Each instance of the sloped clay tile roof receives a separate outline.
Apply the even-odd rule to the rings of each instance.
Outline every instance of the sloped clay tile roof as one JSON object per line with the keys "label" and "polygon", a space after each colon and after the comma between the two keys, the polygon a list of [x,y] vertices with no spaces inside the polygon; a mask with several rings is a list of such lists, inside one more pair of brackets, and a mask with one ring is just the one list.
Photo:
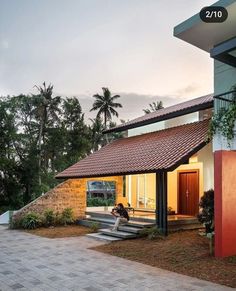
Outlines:
{"label": "sloped clay tile roof", "polygon": [[103,132],[105,133],[123,131],[129,129],[141,126],[168,119],[190,113],[195,112],[199,110],[207,109],[213,107],[213,94],[210,94],[184,102],[165,108],[159,110],[155,112],[150,113],[129,121],[110,129],[109,129]]}
{"label": "sloped clay tile roof", "polygon": [[192,155],[202,148],[206,143],[209,120],[206,120],[198,122],[192,123],[155,132],[145,134],[137,136],[117,140],[105,146],[98,151],[92,154],[58,174],[57,174],[56,178],[72,178],[93,177],[130,174],[161,171],[173,170],[188,159]]}

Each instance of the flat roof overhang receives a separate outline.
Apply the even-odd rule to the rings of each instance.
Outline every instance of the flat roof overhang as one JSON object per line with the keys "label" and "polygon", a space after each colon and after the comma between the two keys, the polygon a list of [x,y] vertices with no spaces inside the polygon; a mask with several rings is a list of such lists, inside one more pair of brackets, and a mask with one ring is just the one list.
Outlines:
{"label": "flat roof overhang", "polygon": [[234,67],[236,67],[236,37],[232,39],[231,39],[216,46],[210,50],[210,56],[215,59],[222,62]]}
{"label": "flat roof overhang", "polygon": [[151,173],[172,171],[182,164],[187,162],[190,157],[197,152],[207,144],[207,137],[209,120],[204,120],[167,129],[132,137],[119,139],[105,146],[98,151],[92,154],[56,175],[57,179],[83,178],[131,175],[129,174]]}
{"label": "flat roof overhang", "polygon": [[199,111],[208,109],[213,108],[213,94],[208,95],[197,98],[181,103],[170,106],[140,117],[136,118],[125,123],[109,129],[103,131],[103,133],[120,132],[131,129],[152,124],[156,122],[164,121],[184,115],[190,114]]}
{"label": "flat roof overhang", "polygon": [[216,46],[236,36],[236,0],[220,0],[212,5],[217,6],[221,6],[226,8],[228,12],[228,17],[226,21],[222,23],[207,23],[203,22],[200,18],[199,13],[195,15],[183,22],[178,25],[174,28],[174,36],[191,44],[207,52],[209,52]]}
{"label": "flat roof overhang", "polygon": [[115,128],[108,129],[103,131],[104,135],[106,133],[115,132],[119,132],[127,130],[134,128],[151,124],[155,122],[158,122],[181,116],[199,111],[208,109],[213,108],[213,100],[202,104],[201,104],[181,110],[169,113],[159,117],[156,117],[140,121],[133,124],[126,124],[119,126],[121,127],[118,126]]}

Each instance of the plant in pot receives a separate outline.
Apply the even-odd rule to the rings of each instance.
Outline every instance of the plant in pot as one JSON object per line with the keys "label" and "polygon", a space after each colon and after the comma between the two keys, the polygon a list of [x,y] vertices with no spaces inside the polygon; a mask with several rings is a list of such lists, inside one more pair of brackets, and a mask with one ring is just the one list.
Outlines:
{"label": "plant in pot", "polygon": [[168,210],[167,208],[168,215],[175,215],[175,212],[172,207],[168,207]]}

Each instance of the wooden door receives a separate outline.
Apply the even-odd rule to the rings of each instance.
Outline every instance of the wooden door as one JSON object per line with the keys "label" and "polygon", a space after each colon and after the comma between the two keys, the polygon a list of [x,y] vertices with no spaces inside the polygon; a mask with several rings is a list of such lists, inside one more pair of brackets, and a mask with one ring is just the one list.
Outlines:
{"label": "wooden door", "polygon": [[179,186],[178,193],[178,213],[181,214],[188,215],[192,215],[194,216],[198,214],[199,210],[199,176],[198,171],[187,171],[185,172],[179,172],[178,175],[178,188]]}

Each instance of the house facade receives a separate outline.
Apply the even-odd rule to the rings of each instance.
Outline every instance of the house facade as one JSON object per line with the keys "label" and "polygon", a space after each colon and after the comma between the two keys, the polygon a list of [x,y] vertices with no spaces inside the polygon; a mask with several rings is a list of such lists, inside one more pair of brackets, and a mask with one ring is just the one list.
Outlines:
{"label": "house facade", "polygon": [[123,182],[123,187],[117,192],[116,203],[121,202],[125,205],[129,204],[137,210],[150,211],[156,214],[156,222],[165,235],[168,231],[168,210],[182,217],[195,217],[199,211],[199,200],[205,191],[214,188],[214,168],[212,144],[207,142],[209,121],[212,115],[213,105],[213,95],[210,94],[168,107],[140,117],[106,131],[105,133],[114,132],[128,131],[127,137],[114,141],[55,176],[59,179],[91,179],[100,181],[109,177],[114,181],[118,176]]}
{"label": "house facade", "polygon": [[[196,153],[189,158],[187,162],[179,166],[174,170],[167,173],[167,204],[168,210],[180,215],[191,215],[195,216],[199,211],[199,200],[205,191],[214,188],[214,165],[213,158],[212,143],[209,143]],[[156,210],[156,177],[154,172],[145,174],[130,175],[126,175],[126,196],[125,194],[126,199],[125,203],[128,203],[137,209],[152,210]],[[196,111],[161,121],[151,123],[147,125],[135,127],[128,129],[128,137],[131,137],[148,133],[167,129],[196,122],[202,121],[211,117],[212,113],[212,108],[203,109],[198,111],[196,107]],[[185,187],[192,189],[192,200],[190,196],[186,204],[186,193],[189,190]],[[205,99],[213,100],[212,94]],[[155,113],[145,117],[151,119]],[[169,110],[169,108],[162,110],[163,112]],[[198,100],[204,99],[206,97],[203,97]],[[187,180],[188,185],[185,184]]]}
{"label": "house facade", "polygon": [[[228,108],[233,101],[235,95],[236,75],[236,0],[220,0],[211,6],[220,6],[225,8],[228,13],[228,18],[223,23],[206,23],[201,20],[199,14],[194,15],[174,28],[174,35],[180,39],[205,51],[214,61],[214,111],[218,113],[221,108]],[[215,181],[214,185],[215,193],[215,255],[219,257],[227,256],[236,254],[236,181],[235,177],[236,169],[236,143],[234,138],[229,145],[219,132],[214,137],[213,141]]]}
{"label": "house facade", "polygon": [[31,210],[42,211],[48,207],[60,212],[65,207],[72,207],[77,217],[84,218],[86,211],[87,186],[89,181],[107,181],[114,182],[116,186],[116,203],[130,203],[135,209],[155,213],[156,224],[163,234],[168,235],[168,210],[183,217],[195,217],[199,210],[199,201],[204,192],[213,188],[215,192],[215,256],[222,257],[236,254],[236,181],[235,177],[236,169],[236,142],[232,141],[230,147],[220,134],[214,137],[213,142],[209,142],[208,137],[209,122],[213,112],[229,105],[233,98],[232,86],[236,85],[236,0],[220,0],[215,5],[227,7],[228,13],[228,19],[223,23],[215,24],[202,22],[198,14],[175,27],[173,35],[208,52],[214,60],[214,94],[203,96],[147,114],[110,129],[104,133],[123,131],[127,133],[127,137],[114,141],[58,174],[55,178],[65,180],[61,184],[24,208],[21,212]]}

